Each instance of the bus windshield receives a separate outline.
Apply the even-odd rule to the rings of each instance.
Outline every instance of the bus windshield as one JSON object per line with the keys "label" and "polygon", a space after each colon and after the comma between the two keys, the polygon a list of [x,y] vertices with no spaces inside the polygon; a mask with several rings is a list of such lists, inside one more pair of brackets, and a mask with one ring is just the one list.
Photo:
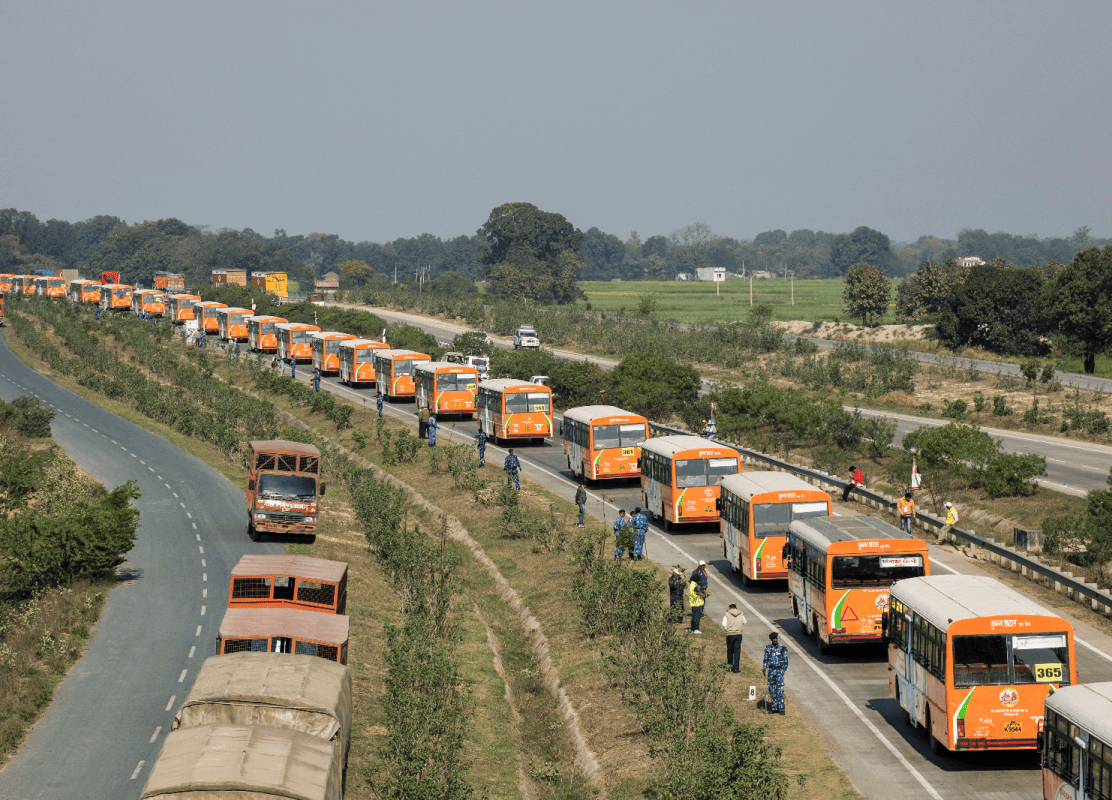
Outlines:
{"label": "bus windshield", "polygon": [[160,293],[152,293],[145,295],[144,301],[150,303],[164,303],[164,296]]}
{"label": "bus windshield", "polygon": [[194,307],[199,301],[192,298],[176,298],[176,304],[180,310],[186,310]]}
{"label": "bus windshield", "polygon": [[1043,683],[1055,683],[1068,684],[1070,679],[1066,633],[1049,634],[1024,634],[966,635],[953,637],[954,678],[956,686],[997,685]]}
{"label": "bus windshield", "polygon": [[887,586],[898,580],[925,575],[923,556],[919,555],[897,555],[885,556],[875,555],[873,556],[836,556],[832,559],[831,580],[832,587],[841,588],[860,586]]}
{"label": "bus windshield", "polygon": [[631,423],[633,424],[610,425],[597,425],[593,426],[594,449],[598,450],[610,448],[633,448],[644,442],[647,438],[647,426],[643,423]]}
{"label": "bus windshield", "polygon": [[394,377],[411,376],[414,374],[414,360],[399,359],[393,361],[393,373]]}
{"label": "bus windshield", "polygon": [[710,458],[708,459],[675,459],[675,478],[677,487],[701,487],[718,485],[723,478],[738,473],[737,458]]}
{"label": "bus windshield", "polygon": [[546,393],[513,392],[515,393],[504,393],[505,413],[525,413],[529,412],[546,413],[550,412],[550,396]]}
{"label": "bus windshield", "polygon": [[293,330],[291,333],[291,343],[298,344],[310,343],[312,340],[312,335],[315,331],[303,330]]}
{"label": "bus windshield", "polygon": [[276,327],[277,323],[269,322],[259,323],[259,333],[262,335],[275,334],[277,329]]}
{"label": "bus windshield", "polygon": [[437,391],[474,391],[476,387],[475,375],[466,373],[441,373],[436,376],[436,387]]}
{"label": "bus windshield", "polygon": [[115,297],[126,297],[130,294],[126,288],[115,288],[112,291]]}
{"label": "bus windshield", "polygon": [[324,351],[326,355],[334,355],[339,353],[341,340],[335,339],[330,340],[325,340],[324,345]]}
{"label": "bus windshield", "polygon": [[265,499],[295,501],[312,501],[316,499],[316,482],[313,478],[295,475],[288,475],[265,474],[259,477],[258,492],[259,497]]}
{"label": "bus windshield", "polygon": [[779,503],[757,503],[752,506],[753,535],[759,539],[774,535],[787,536],[790,523],[794,520],[828,515],[828,505],[824,501],[811,502]]}

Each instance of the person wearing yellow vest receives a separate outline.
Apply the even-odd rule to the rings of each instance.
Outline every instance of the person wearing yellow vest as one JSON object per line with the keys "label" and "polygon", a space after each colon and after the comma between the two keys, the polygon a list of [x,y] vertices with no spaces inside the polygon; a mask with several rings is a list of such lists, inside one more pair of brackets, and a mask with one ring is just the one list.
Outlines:
{"label": "person wearing yellow vest", "polygon": [[695,634],[701,634],[699,628],[705,605],[706,590],[700,586],[696,580],[692,579],[688,585],[687,594],[687,598],[691,611],[691,626],[690,631]]}
{"label": "person wearing yellow vest", "polygon": [[938,534],[938,540],[940,543],[946,541],[952,528],[959,520],[959,516],[956,508],[949,500],[945,504],[947,512],[945,524],[940,530]]}
{"label": "person wearing yellow vest", "polygon": [[897,510],[900,517],[900,530],[911,534],[912,522],[915,518],[916,511],[914,502],[910,492],[907,492],[902,499],[897,502]]}

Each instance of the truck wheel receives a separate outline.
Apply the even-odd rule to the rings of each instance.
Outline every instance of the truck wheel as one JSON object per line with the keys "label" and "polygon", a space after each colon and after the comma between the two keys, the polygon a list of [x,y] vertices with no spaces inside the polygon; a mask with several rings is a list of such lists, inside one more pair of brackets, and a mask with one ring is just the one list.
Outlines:
{"label": "truck wheel", "polygon": [[251,541],[256,542],[258,541],[257,536],[257,532],[252,522],[249,518],[248,527],[248,534]]}

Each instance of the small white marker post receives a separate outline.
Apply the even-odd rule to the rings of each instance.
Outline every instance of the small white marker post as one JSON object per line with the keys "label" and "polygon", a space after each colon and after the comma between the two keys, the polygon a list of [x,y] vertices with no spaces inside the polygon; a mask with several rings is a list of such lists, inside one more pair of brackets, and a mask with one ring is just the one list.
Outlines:
{"label": "small white marker post", "polygon": [[757,686],[749,686],[748,700],[752,701],[756,700],[757,694]]}

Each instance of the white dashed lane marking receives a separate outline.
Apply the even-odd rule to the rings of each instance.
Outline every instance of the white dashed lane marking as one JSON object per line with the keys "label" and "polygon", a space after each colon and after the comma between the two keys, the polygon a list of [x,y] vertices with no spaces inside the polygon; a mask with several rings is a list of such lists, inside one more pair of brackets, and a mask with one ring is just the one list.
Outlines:
{"label": "white dashed lane marking", "polygon": [[183,669],[179,677],[178,682],[181,683],[183,682],[186,676],[188,671],[187,669]]}
{"label": "white dashed lane marking", "polygon": [[171,710],[176,699],[176,696],[171,696],[167,705],[165,711]]}
{"label": "white dashed lane marking", "polygon": [[149,741],[151,744],[155,741],[161,731],[161,726],[157,726],[154,731]]}
{"label": "white dashed lane marking", "polygon": [[140,760],[137,765],[131,776],[130,780],[135,780],[138,776],[141,771],[143,766],[146,762],[144,760]]}

